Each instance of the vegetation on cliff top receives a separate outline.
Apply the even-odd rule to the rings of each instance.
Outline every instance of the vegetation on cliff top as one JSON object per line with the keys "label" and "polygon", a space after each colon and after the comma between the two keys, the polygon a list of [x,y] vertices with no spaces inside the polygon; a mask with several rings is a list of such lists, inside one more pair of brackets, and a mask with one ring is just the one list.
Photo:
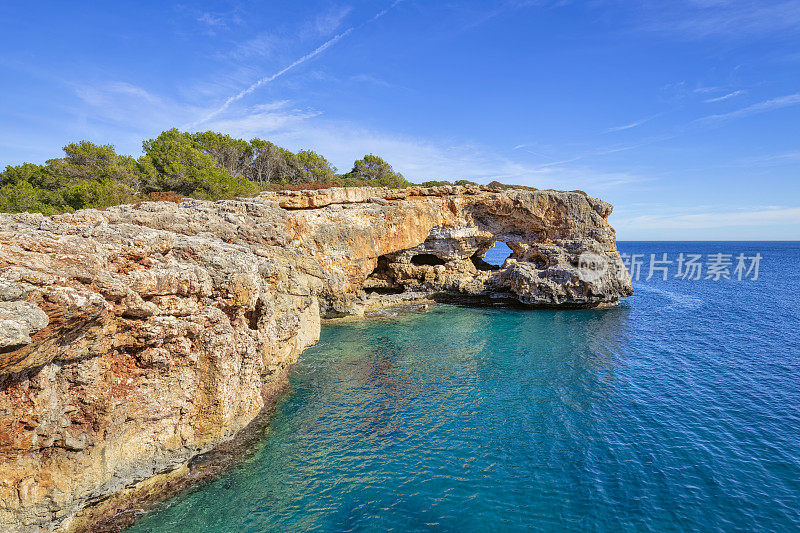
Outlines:
{"label": "vegetation on cliff top", "polygon": [[[149,200],[178,200],[183,197],[214,200],[255,194],[263,190],[322,188],[334,186],[371,186],[404,187],[413,185],[379,156],[369,154],[356,161],[349,172],[340,174],[326,158],[308,149],[295,153],[262,139],[242,140],[211,131],[192,133],[171,129],[143,142],[143,154],[138,158],[117,154],[113,146],[82,141],[64,146],[64,157],[49,160],[43,165],[28,163],[7,167],[0,175],[0,212],[38,212],[49,214]],[[443,181],[429,181],[421,184],[427,186],[451,184]],[[461,179],[456,185],[475,184]]]}

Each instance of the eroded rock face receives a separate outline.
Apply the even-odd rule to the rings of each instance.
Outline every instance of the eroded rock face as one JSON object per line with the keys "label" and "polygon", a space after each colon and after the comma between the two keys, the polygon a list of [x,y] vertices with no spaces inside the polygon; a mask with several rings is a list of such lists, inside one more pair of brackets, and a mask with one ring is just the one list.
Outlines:
{"label": "eroded rock face", "polygon": [[[578,277],[578,256],[588,251],[618,265],[614,231],[606,221],[612,206],[583,194],[548,191],[496,191],[481,187],[437,187],[393,190],[364,188],[263,194],[255,198],[218,202],[148,203],[48,217],[31,214],[0,214],[0,530],[23,531],[68,527],[75,512],[138,481],[182,465],[243,429],[265,405],[266,395],[304,349],[318,340],[321,318],[362,314],[375,307],[435,293],[509,297],[528,304],[596,306],[612,304],[632,291],[629,277],[609,272],[587,283]],[[480,259],[497,239],[506,242],[514,252],[502,268],[490,269]]]}

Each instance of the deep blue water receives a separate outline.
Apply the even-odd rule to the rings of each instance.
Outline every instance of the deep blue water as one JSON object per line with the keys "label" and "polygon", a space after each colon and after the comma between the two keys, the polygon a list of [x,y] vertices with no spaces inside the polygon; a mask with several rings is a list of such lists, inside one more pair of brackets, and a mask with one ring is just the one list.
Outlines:
{"label": "deep blue water", "polygon": [[324,328],[320,343],[305,353],[291,375],[292,392],[280,403],[269,434],[254,457],[221,479],[173,500],[166,508],[142,518],[133,531],[652,531],[797,531],[800,524],[800,243],[619,243],[621,252],[676,256],[680,253],[763,255],[758,281],[680,280],[655,278],[635,283],[636,293],[617,308],[603,311],[530,311],[442,306],[425,313],[372,322],[348,323]]}

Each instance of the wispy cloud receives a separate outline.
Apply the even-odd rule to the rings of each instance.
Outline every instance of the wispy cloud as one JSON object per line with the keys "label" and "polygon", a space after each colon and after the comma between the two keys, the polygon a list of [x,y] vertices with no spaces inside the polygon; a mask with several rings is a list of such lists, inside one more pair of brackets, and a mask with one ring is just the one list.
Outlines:
{"label": "wispy cloud", "polygon": [[[225,111],[234,103],[242,99],[264,85],[270,83],[300,65],[314,58],[354,31],[356,27],[351,27],[329,39],[317,48],[301,57],[279,71],[269,76],[261,78],[236,94],[226,99],[221,105],[198,120],[186,126],[187,129],[191,129],[209,121]],[[338,26],[349,12],[349,8],[338,10],[335,15],[331,15],[318,20],[317,29],[323,31],[332,27]],[[392,4],[372,17],[367,23],[373,22],[383,16],[402,0],[395,0]]]}
{"label": "wispy cloud", "polygon": [[270,32],[265,32],[238,43],[231,51],[225,54],[219,54],[221,58],[227,57],[237,60],[242,60],[257,56],[266,56],[271,54],[284,39]]}
{"label": "wispy cloud", "polygon": [[207,11],[190,4],[179,4],[175,8],[178,13],[186,14],[192,20],[197,23],[197,27],[192,27],[192,32],[200,31],[206,35],[213,37],[219,32],[226,32],[231,30],[237,26],[241,26],[243,22],[238,5],[229,10],[213,11]]}
{"label": "wispy cloud", "polygon": [[187,126],[187,128],[193,128],[210,120],[225,111],[234,103],[240,100],[253,92],[260,87],[271,82],[300,65],[313,58],[326,50],[338,41],[353,31],[352,27],[333,37],[311,52],[308,53],[274,74],[270,76],[261,78],[245,89],[225,100],[223,104],[199,120]]}
{"label": "wispy cloud", "polygon": [[[674,138],[676,134],[663,134],[665,135],[653,136],[635,143],[620,145],[609,147],[596,147],[568,157],[541,163],[534,164],[533,168],[537,169],[560,168],[567,164],[582,160],[614,154],[635,149]],[[540,158],[549,156],[543,153],[536,152],[527,148],[534,145],[522,144],[514,146],[513,151],[520,150]]]}
{"label": "wispy cloud", "polygon": [[509,157],[483,145],[457,140],[434,140],[367,128],[351,122],[328,119],[318,110],[293,108],[291,102],[279,101],[248,109],[237,115],[209,121],[208,128],[244,138],[262,137],[293,150],[311,149],[324,154],[338,169],[349,170],[355,160],[368,153],[378,153],[408,178],[417,182],[429,179],[468,179],[484,183],[497,179],[506,182],[532,185],[540,188],[583,189],[596,194],[637,183],[652,181],[652,178],[628,172],[604,172],[587,166],[570,166],[563,161],[549,165],[532,164],[521,159]]}
{"label": "wispy cloud", "polygon": [[625,130],[631,129],[640,126],[655,117],[649,117],[631,123],[619,126],[609,128],[605,130],[607,133]]}
{"label": "wispy cloud", "polygon": [[[340,169],[348,170],[354,161],[367,153],[379,153],[411,180],[418,181],[435,178],[452,180],[469,179],[484,183],[494,180],[531,185],[542,188],[582,189],[596,195],[651,181],[651,177],[625,171],[617,172],[602,171],[586,166],[568,165],[582,157],[545,164],[533,164],[521,158],[509,157],[483,145],[460,141],[433,140],[362,127],[355,123],[327,119],[320,110],[298,107],[292,101],[284,99],[237,109],[237,113],[223,117],[214,117],[205,125],[210,129],[243,138],[263,137],[293,150],[309,148],[322,153]],[[125,147],[136,146],[141,140],[175,124],[197,112],[197,108],[159,97],[137,86],[120,82],[75,89],[84,102],[91,106],[90,120],[124,125],[131,134],[124,142]],[[132,115],[130,109],[139,109]]]}
{"label": "wispy cloud", "polygon": [[203,24],[212,28],[227,28],[227,24],[224,18],[219,16],[208,12],[204,12],[197,17],[197,21]]}
{"label": "wispy cloud", "polygon": [[797,160],[800,161],[800,150],[796,150],[798,151],[787,152],[770,156],[769,158],[774,161],[784,161],[789,160],[793,161]]}
{"label": "wispy cloud", "polygon": [[634,229],[638,230],[647,229],[657,230],[674,229],[699,229],[744,226],[769,226],[779,224],[800,224],[800,207],[779,207],[754,210],[741,210],[697,213],[689,214],[674,214],[642,215],[615,221],[616,229]]}
{"label": "wispy cloud", "polygon": [[731,112],[707,116],[697,120],[697,122],[707,123],[740,118],[777,109],[796,105],[800,104],[800,93],[796,93],[789,95],[775,98],[754,104]]}
{"label": "wispy cloud", "polygon": [[291,102],[284,100],[255,106],[245,114],[235,117],[213,120],[207,125],[210,130],[224,132],[233,136],[243,138],[250,138],[258,136],[266,136],[274,139],[282,133],[295,130],[306,126],[306,120],[321,115],[321,112],[316,110],[291,108]]}
{"label": "wispy cloud", "polygon": [[748,37],[757,34],[765,34],[789,31],[795,31],[800,25],[800,4],[793,0],[776,1],[772,0],[701,1],[691,0],[666,5],[661,2],[645,3],[652,7],[652,22],[645,25],[645,29],[663,32],[677,33],[690,38],[722,37],[735,38]]}
{"label": "wispy cloud", "polygon": [[538,170],[545,169],[553,167],[557,167],[583,159],[588,155],[579,155],[568,159],[558,160],[536,165],[534,167]]}
{"label": "wispy cloud", "polygon": [[301,32],[307,32],[313,35],[326,35],[332,33],[342,26],[345,19],[352,10],[352,6],[337,6],[320,14],[302,29]]}
{"label": "wispy cloud", "polygon": [[197,115],[199,108],[156,95],[138,86],[126,82],[116,81],[103,84],[77,85],[73,87],[76,96],[87,106],[73,111],[82,121],[121,125],[132,135],[149,135],[158,130],[169,128],[190,118]]}
{"label": "wispy cloud", "polygon": [[392,84],[381,78],[379,78],[371,74],[359,74],[350,77],[349,80],[360,84],[368,84],[383,87],[396,87],[396,85]]}
{"label": "wispy cloud", "polygon": [[403,0],[394,0],[388,7],[379,12],[375,15],[374,15],[370,21],[374,21],[380,18],[386,14]]}
{"label": "wispy cloud", "polygon": [[77,96],[89,104],[96,106],[110,104],[116,96],[124,96],[136,98],[150,103],[158,105],[162,103],[161,99],[144,89],[135,85],[125,82],[119,81],[90,86],[79,86],[75,88]]}
{"label": "wispy cloud", "polygon": [[788,163],[794,164],[795,161],[800,161],[800,150],[798,150],[745,158],[736,162],[739,165],[752,165],[761,166],[765,165],[770,166],[780,165]]}
{"label": "wispy cloud", "polygon": [[262,32],[235,45],[233,49],[225,54],[220,54],[221,58],[243,61],[256,57],[264,57],[273,55],[277,51],[290,45],[315,40],[329,36],[341,28],[343,23],[352,10],[351,6],[336,6],[319,14],[290,31],[285,28]]}
{"label": "wispy cloud", "polygon": [[713,103],[727,100],[746,93],[746,90],[737,90],[735,91],[718,97],[706,99],[704,102],[707,103]]}

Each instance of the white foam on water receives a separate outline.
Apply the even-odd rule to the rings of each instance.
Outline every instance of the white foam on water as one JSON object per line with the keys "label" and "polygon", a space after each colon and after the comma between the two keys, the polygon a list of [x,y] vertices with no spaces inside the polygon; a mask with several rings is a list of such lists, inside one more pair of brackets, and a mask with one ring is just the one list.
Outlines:
{"label": "white foam on water", "polygon": [[674,305],[692,308],[697,308],[703,305],[704,301],[699,297],[658,288],[651,286],[638,284],[634,286],[634,290],[658,294],[668,298]]}

